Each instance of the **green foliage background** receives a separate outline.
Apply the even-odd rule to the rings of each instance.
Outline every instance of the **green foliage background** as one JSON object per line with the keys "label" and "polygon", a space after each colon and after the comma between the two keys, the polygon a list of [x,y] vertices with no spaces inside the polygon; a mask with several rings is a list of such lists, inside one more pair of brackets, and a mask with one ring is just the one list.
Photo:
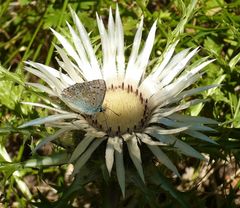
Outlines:
{"label": "green foliage background", "polygon": [[[162,168],[156,173],[149,167],[145,167],[150,183],[145,185],[133,175],[129,178],[127,189],[127,197],[123,199],[114,177],[108,178],[103,162],[97,156],[105,157],[100,153],[96,153],[91,163],[69,187],[64,181],[65,166],[57,166],[64,157],[57,152],[50,157],[46,156],[44,162],[41,157],[31,157],[31,148],[37,141],[55,130],[43,127],[36,127],[26,130],[17,129],[18,125],[35,118],[49,114],[44,110],[34,108],[21,104],[21,101],[38,102],[42,100],[48,102],[46,95],[42,93],[25,86],[25,81],[41,81],[23,71],[24,61],[31,60],[46,64],[58,68],[55,58],[54,43],[58,44],[49,28],[53,28],[67,35],[66,21],[72,23],[68,6],[76,11],[87,30],[92,32],[93,42],[99,40],[95,17],[97,12],[107,21],[109,7],[116,8],[116,2],[108,0],[91,1],[65,0],[42,0],[38,1],[22,0],[0,0],[0,128],[0,204],[6,207],[61,207],[82,206],[89,203],[91,207],[236,207],[240,205],[237,199],[239,195],[239,175],[238,168],[239,152],[240,101],[239,97],[240,89],[239,81],[240,37],[240,0],[199,0],[195,13],[186,26],[180,42],[177,47],[177,51],[190,47],[195,48],[200,46],[201,50],[196,59],[206,55],[217,60],[206,68],[206,73],[197,85],[222,84],[217,88],[201,94],[210,100],[207,103],[195,106],[186,113],[193,115],[200,115],[215,119],[220,122],[219,131],[211,136],[219,143],[219,146],[208,145],[191,141],[193,146],[199,151],[208,154],[211,162],[209,166],[212,171],[208,186],[199,190],[199,180],[193,180],[193,184],[168,177],[162,173]],[[150,27],[156,19],[158,28],[152,58],[158,57],[166,46],[168,35],[177,26],[182,14],[182,1],[174,1],[157,0],[149,1],[124,1],[118,0],[118,4],[124,28],[126,47],[131,45],[138,23],[142,15],[144,16],[144,38],[148,34]],[[202,163],[193,159],[185,158],[178,159],[173,157],[183,172],[189,166],[194,167],[196,177],[200,175]],[[52,203],[48,193],[40,191],[36,192],[31,191],[33,186],[55,188],[58,192],[53,198]],[[226,176],[234,177],[234,185],[226,180]],[[44,168],[39,168],[38,161],[43,162]],[[19,176],[13,175],[14,170],[19,170]],[[102,174],[94,172],[100,168]],[[187,6],[191,1],[183,1]],[[226,172],[220,174],[220,168]]]}

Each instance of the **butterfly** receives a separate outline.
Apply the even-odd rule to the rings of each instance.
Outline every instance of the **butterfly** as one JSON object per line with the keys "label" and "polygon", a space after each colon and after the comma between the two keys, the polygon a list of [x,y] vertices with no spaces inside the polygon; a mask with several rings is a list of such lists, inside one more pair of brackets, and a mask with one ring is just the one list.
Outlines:
{"label": "butterfly", "polygon": [[104,80],[102,79],[97,79],[99,80],[88,81],[81,83],[77,83],[71,86],[66,88],[62,91],[61,95],[63,99],[64,100],[68,102],[76,108],[81,112],[88,115],[92,115],[98,112],[102,112],[104,110],[103,109],[102,105],[105,97],[106,91],[106,84]]}

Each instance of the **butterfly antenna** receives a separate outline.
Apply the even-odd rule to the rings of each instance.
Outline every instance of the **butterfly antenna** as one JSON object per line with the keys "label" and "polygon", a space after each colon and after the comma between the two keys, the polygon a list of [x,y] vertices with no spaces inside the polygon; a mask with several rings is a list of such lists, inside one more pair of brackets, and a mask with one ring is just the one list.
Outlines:
{"label": "butterfly antenna", "polygon": [[105,107],[108,109],[113,113],[118,116],[119,116],[121,115],[117,113],[110,109],[111,108]]}

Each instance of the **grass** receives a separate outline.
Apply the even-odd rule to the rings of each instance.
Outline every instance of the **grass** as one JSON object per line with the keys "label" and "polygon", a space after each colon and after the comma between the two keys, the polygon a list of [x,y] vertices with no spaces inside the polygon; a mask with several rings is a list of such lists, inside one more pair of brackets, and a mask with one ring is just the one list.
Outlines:
{"label": "grass", "polygon": [[[35,102],[48,99],[46,95],[24,85],[26,81],[40,81],[23,70],[25,60],[32,60],[59,68],[54,58],[55,54],[54,47],[57,43],[49,28],[53,28],[63,33],[67,31],[66,21],[72,23],[70,16],[69,7],[76,11],[88,31],[92,31],[93,42],[99,39],[95,18],[96,11],[106,20],[109,7],[115,8],[116,4],[110,0],[88,1],[67,0],[57,1],[50,1],[8,0],[0,4],[0,141],[0,204],[4,207],[70,207],[70,203],[76,207],[81,207],[85,204],[90,204],[90,207],[135,207],[139,205],[146,207],[234,207],[240,206],[239,197],[239,178],[238,163],[240,155],[239,129],[240,123],[240,104],[239,93],[240,67],[239,63],[240,57],[240,1],[204,0],[198,1],[197,8],[187,24],[177,47],[177,51],[190,47],[202,47],[197,59],[206,56],[216,59],[213,63],[206,67],[206,73],[197,85],[222,84],[217,88],[203,93],[202,97],[207,98],[208,102],[192,107],[187,113],[194,115],[200,115],[215,119],[220,123],[218,132],[210,135],[218,142],[218,146],[208,145],[189,140],[191,144],[199,151],[206,154],[210,159],[209,165],[192,158],[172,156],[182,175],[182,180],[171,178],[161,166],[157,172],[153,171],[151,165],[144,167],[146,176],[149,182],[145,185],[131,170],[127,183],[127,197],[123,199],[114,177],[109,178],[103,160],[98,158],[104,158],[103,150],[98,150],[91,160],[74,182],[65,173],[72,166],[64,165],[67,152],[60,149],[54,152],[51,145],[47,146],[41,156],[30,155],[37,141],[52,133],[54,129],[42,127],[34,127],[30,129],[17,129],[19,125],[32,119],[48,115],[47,111],[23,105],[21,101]],[[136,26],[143,14],[144,18],[144,37],[148,34],[150,27],[156,19],[158,28],[152,57],[158,57],[165,47],[168,39],[169,32],[174,30],[182,16],[181,1],[142,1],[117,1],[120,11],[123,23],[126,42],[126,46],[130,45],[134,36]],[[73,135],[65,135],[70,140],[68,146],[74,145],[71,139]]]}

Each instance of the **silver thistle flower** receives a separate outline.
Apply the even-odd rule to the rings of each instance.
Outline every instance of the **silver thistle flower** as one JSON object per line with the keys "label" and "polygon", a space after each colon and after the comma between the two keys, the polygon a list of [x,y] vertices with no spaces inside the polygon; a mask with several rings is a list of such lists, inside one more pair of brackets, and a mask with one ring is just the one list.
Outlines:
{"label": "silver thistle flower", "polygon": [[[179,174],[175,166],[160,147],[162,145],[171,145],[183,154],[204,160],[202,155],[175,135],[180,132],[210,143],[216,143],[201,132],[214,130],[203,124],[217,124],[213,120],[202,117],[195,117],[183,115],[179,112],[193,105],[203,102],[203,100],[198,99],[182,102],[185,98],[216,86],[208,86],[186,90],[189,86],[197,81],[203,73],[202,69],[213,61],[203,58],[194,63],[190,64],[191,58],[195,56],[199,49],[186,49],[173,56],[178,39],[168,45],[159,62],[156,63],[149,74],[145,73],[149,63],[149,58],[153,47],[157,22],[153,24],[142,48],[140,47],[141,43],[143,26],[143,17],[140,22],[133,43],[130,56],[126,64],[124,53],[124,38],[122,24],[118,9],[116,9],[116,15],[114,20],[111,9],[106,29],[101,18],[97,16],[97,23],[101,38],[102,54],[102,59],[97,59],[88,34],[74,11],[72,15],[76,29],[75,31],[71,25],[67,23],[70,33],[71,41],[56,31],[52,30],[63,48],[55,47],[62,60],[57,59],[61,71],[39,63],[29,61],[25,69],[45,81],[48,86],[37,83],[28,83],[28,84],[62,100],[69,107],[68,111],[55,106],[49,106],[37,103],[25,103],[53,110],[56,114],[36,119],[22,125],[21,127],[44,124],[59,128],[55,134],[50,136],[38,144],[37,148],[48,142],[60,137],[65,133],[74,130],[81,130],[85,132],[84,137],[75,149],[69,162],[75,162],[75,174],[87,161],[93,152],[103,141],[107,140],[105,156],[107,168],[110,174],[115,160],[118,180],[123,194],[125,189],[125,172],[123,158],[123,144],[125,141],[131,159],[143,181],[144,177],[141,156],[140,144],[145,144],[158,160],[177,175]],[[63,97],[63,91],[77,83],[82,83],[98,79],[103,80],[106,85],[106,94],[102,106],[105,112],[98,112],[93,115],[87,115]]]}

